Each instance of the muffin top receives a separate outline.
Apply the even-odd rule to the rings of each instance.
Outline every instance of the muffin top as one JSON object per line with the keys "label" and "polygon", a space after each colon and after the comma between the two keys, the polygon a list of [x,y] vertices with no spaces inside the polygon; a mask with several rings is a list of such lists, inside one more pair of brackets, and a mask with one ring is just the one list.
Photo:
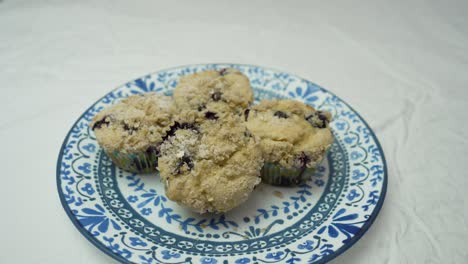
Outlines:
{"label": "muffin top", "polygon": [[94,117],[90,125],[96,136],[96,138],[100,145],[108,151],[118,150],[124,153],[128,153],[140,151],[145,151],[150,147],[156,147],[162,140],[173,121],[173,115],[175,111],[175,105],[171,97],[158,94],[152,92],[143,94],[130,96],[122,100],[116,104],[105,108]]}
{"label": "muffin top", "polygon": [[174,91],[174,99],[178,107],[181,108],[201,111],[209,105],[219,105],[218,108],[223,108],[223,111],[231,111],[240,113],[253,102],[253,92],[250,86],[249,79],[239,71],[234,69],[223,69],[219,71],[212,70],[196,73],[182,77]]}
{"label": "muffin top", "polygon": [[166,186],[166,194],[168,198],[201,213],[208,212],[225,212],[235,207],[246,200],[253,189],[260,181],[259,175],[263,162],[262,154],[256,139],[249,132],[238,115],[222,113],[213,113],[213,117],[207,118],[206,113],[202,114],[197,111],[190,110],[180,114],[160,149],[159,168],[161,177]]}
{"label": "muffin top", "polygon": [[264,154],[265,162],[275,163],[288,168],[310,168],[315,166],[323,157],[327,148],[333,143],[333,136],[329,124],[331,120],[331,114],[327,112],[319,111],[310,106],[295,100],[265,100],[245,111],[245,118],[247,126],[251,133],[260,138],[260,144]]}

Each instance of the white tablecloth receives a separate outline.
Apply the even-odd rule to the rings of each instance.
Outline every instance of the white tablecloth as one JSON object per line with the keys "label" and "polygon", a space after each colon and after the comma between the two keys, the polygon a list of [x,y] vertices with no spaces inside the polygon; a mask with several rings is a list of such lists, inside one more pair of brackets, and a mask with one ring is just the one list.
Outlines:
{"label": "white tablecloth", "polygon": [[0,154],[2,169],[0,199],[0,263],[111,263],[115,261],[90,244],[73,226],[61,206],[56,189],[56,159],[63,139],[73,123],[89,105],[113,88],[131,79],[156,70],[184,64],[211,62],[232,62],[262,65],[298,74],[331,90],[353,106],[366,119],[381,141],[388,162],[389,182],[386,201],[378,218],[365,236],[348,251],[336,259],[333,263],[468,263],[468,225],[467,190],[468,122],[466,106],[468,98],[468,1],[378,1],[275,1],[163,1],[40,1],[0,0]]}

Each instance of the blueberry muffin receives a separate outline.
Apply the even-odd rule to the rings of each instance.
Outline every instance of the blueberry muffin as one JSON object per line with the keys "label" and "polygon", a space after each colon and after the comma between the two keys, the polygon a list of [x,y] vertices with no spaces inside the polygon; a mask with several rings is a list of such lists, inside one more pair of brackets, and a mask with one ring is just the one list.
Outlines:
{"label": "blueberry muffin", "polygon": [[91,128],[94,132],[99,145],[103,148],[110,158],[114,161],[115,165],[127,171],[138,173],[147,173],[156,171],[159,146],[170,127],[173,122],[173,115],[175,111],[175,105],[171,97],[152,93],[143,94],[131,96],[115,104],[104,109],[95,116],[90,124]]}
{"label": "blueberry muffin", "polygon": [[329,124],[331,120],[331,114],[327,112],[315,110],[313,107],[294,100],[265,100],[245,111],[244,116],[247,126],[251,133],[260,138],[260,144],[264,155],[265,165],[262,171],[262,178],[265,182],[277,185],[287,185],[300,183],[310,174],[310,170],[316,166],[323,158],[327,150],[333,141],[333,136]]}
{"label": "blueberry muffin", "polygon": [[166,188],[166,196],[170,199],[199,213],[212,212],[225,212],[237,206],[246,200],[254,188],[260,181],[260,171],[263,165],[262,154],[257,141],[247,129],[240,117],[232,114],[207,111],[202,114],[194,109],[180,114],[175,123],[171,128],[160,149],[161,153],[159,160],[159,171]]}
{"label": "blueberry muffin", "polygon": [[174,91],[174,99],[178,108],[183,109],[196,110],[201,111],[210,105],[218,105],[218,108],[223,108],[223,111],[228,111],[240,113],[250,105],[254,100],[252,91],[249,80],[246,76],[237,70],[233,69],[223,69],[219,71],[212,70],[196,73],[182,77]]}

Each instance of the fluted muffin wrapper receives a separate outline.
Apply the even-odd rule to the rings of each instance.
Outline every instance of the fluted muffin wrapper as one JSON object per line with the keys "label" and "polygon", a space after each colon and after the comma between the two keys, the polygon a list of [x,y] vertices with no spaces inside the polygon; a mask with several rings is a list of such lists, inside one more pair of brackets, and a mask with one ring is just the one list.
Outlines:
{"label": "fluted muffin wrapper", "polygon": [[266,162],[261,171],[261,177],[263,182],[273,185],[280,186],[287,186],[296,185],[304,182],[310,179],[312,175],[315,170],[314,168],[287,168],[275,163],[270,163]]}
{"label": "fluted muffin wrapper", "polygon": [[116,166],[126,171],[137,173],[149,173],[156,172],[157,163],[158,159],[156,154],[142,151],[142,152],[125,153],[117,150],[111,151],[106,151],[106,153],[112,160]]}

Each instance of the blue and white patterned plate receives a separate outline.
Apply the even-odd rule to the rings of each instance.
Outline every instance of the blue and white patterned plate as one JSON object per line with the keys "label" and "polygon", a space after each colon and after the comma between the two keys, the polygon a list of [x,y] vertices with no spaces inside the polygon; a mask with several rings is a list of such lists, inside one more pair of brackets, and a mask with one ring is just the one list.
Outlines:
{"label": "blue and white patterned plate", "polygon": [[[233,263],[237,264],[256,263],[307,263],[325,262],[344,252],[364,234],[376,217],[383,203],[387,184],[386,164],[382,150],[374,134],[358,113],[332,93],[300,77],[283,72],[256,66],[232,64],[205,64],[178,67],[153,73],[130,82],[112,91],[94,104],[76,121],[65,139],[59,154],[57,169],[57,181],[60,198],[65,210],[74,224],[85,237],[100,249],[117,260],[126,263]],[[154,91],[167,94],[171,94],[180,76],[213,68],[219,69],[226,67],[237,68],[249,77],[257,100],[277,98],[294,98],[322,110],[332,111],[334,118],[332,125],[335,141],[326,158],[318,168],[311,180],[300,186],[291,188],[277,187],[261,184],[246,203],[234,210],[222,215],[209,214],[201,215],[188,211],[167,199],[164,194],[164,188],[157,175],[138,175],[129,173],[116,168],[98,145],[93,133],[88,126],[93,116],[103,108],[128,95]]]}

